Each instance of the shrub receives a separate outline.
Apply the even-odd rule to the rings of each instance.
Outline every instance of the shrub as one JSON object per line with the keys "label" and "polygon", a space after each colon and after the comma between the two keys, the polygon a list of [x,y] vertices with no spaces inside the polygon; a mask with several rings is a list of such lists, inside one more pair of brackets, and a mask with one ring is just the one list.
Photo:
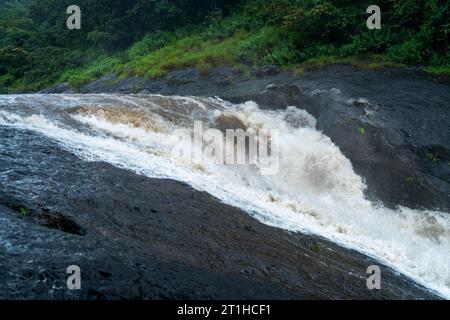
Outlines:
{"label": "shrub", "polygon": [[240,57],[247,61],[262,65],[273,64],[285,65],[295,60],[298,55],[298,52],[295,47],[292,35],[282,28],[272,27],[264,27],[260,32],[250,35],[240,43]]}
{"label": "shrub", "polygon": [[175,34],[171,32],[167,32],[157,31],[158,32],[148,34],[141,40],[135,43],[128,51],[129,56],[131,59],[135,59],[139,57],[148,55],[154,51],[159,49],[173,42],[176,38]]}
{"label": "shrub", "polygon": [[408,64],[420,64],[423,60],[423,45],[414,38],[397,45],[395,45],[388,50],[388,55],[393,61]]}
{"label": "shrub", "polygon": [[396,41],[396,37],[390,28],[384,28],[375,32],[370,30],[364,32],[356,35],[351,38],[351,42],[341,47],[340,50],[341,55],[347,56],[348,55],[359,55],[367,53],[383,53]]}

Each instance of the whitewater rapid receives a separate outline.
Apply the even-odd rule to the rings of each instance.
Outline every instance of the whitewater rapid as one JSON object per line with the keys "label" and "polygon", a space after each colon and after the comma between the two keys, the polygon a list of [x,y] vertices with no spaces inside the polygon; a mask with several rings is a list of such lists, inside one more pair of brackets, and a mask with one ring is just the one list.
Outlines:
{"label": "whitewater rapid", "polygon": [[[253,102],[236,105],[219,99],[186,97],[103,95],[12,95],[0,97],[0,125],[34,131],[56,141],[64,148],[86,161],[104,161],[152,178],[168,178],[185,182],[198,190],[207,192],[226,203],[243,209],[262,223],[289,231],[315,234],[371,256],[429,288],[450,300],[450,217],[448,213],[429,210],[414,210],[403,207],[394,210],[369,202],[365,196],[365,182],[354,171],[351,163],[331,140],[316,129],[316,119],[297,106],[275,111],[262,110]],[[197,163],[173,155],[172,150],[180,139],[174,132],[178,129],[192,130],[194,120],[216,128],[220,119],[249,128],[278,129],[280,134],[280,161],[278,175],[262,176],[256,166],[234,165],[218,165],[210,158]]]}

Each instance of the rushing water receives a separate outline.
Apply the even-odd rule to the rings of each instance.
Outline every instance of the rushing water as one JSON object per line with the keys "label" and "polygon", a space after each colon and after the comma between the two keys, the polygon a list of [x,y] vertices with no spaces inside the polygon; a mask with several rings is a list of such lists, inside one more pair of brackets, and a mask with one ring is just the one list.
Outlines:
{"label": "rushing water", "polygon": [[[224,202],[241,208],[263,223],[291,231],[317,234],[372,256],[450,299],[450,221],[448,213],[428,210],[419,211],[403,207],[393,210],[372,203],[365,198],[365,183],[353,170],[352,165],[328,137],[315,129],[316,120],[305,111],[295,107],[274,111],[262,110],[253,102],[236,105],[217,99],[209,98],[119,95],[19,95],[15,96],[0,96],[0,125],[35,131],[48,137],[86,161],[104,161],[149,177],[174,179],[186,182],[196,189],[208,192]],[[218,165],[211,159],[204,159],[200,164],[175,156],[172,151],[179,141],[176,129],[192,130],[194,121],[201,121],[208,127],[218,127],[225,118],[229,125],[237,123],[247,129],[278,129],[280,134],[280,161],[278,174],[270,176],[261,175],[257,166],[235,165]]]}

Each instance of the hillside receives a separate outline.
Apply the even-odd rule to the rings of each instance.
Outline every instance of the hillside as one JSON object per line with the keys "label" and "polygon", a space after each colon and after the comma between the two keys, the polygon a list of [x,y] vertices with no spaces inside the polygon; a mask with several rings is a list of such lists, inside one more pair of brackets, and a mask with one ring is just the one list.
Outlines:
{"label": "hillside", "polygon": [[450,1],[430,0],[378,0],[382,15],[382,30],[369,30],[365,23],[369,16],[365,11],[372,1],[325,0],[258,0],[236,1],[213,0],[169,1],[165,0],[149,1],[80,0],[82,30],[68,30],[66,26],[67,8],[73,0],[2,0],[0,4],[0,92],[7,93],[39,90],[59,82],[67,82],[75,89],[108,73],[116,73],[122,77],[137,75],[150,79],[160,77],[173,70],[195,67],[205,74],[214,66],[231,65],[245,73],[248,66],[259,65],[278,65],[301,73],[310,68],[332,63],[342,63],[374,68],[386,66],[416,66],[432,73],[450,74]]}

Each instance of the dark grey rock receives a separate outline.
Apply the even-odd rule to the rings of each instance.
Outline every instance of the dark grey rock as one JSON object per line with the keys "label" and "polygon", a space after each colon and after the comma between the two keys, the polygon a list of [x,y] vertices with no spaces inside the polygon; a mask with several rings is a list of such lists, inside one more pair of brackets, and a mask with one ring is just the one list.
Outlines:
{"label": "dark grey rock", "polygon": [[262,67],[261,67],[256,70],[255,73],[257,77],[269,77],[274,76],[280,73],[280,71],[281,71],[279,67],[275,65],[270,65]]}
{"label": "dark grey rock", "polygon": [[198,80],[200,75],[197,69],[192,68],[192,69],[183,70],[179,71],[173,71],[168,74],[165,79],[166,79],[168,83],[172,86],[178,86],[183,85],[194,82]]}
{"label": "dark grey rock", "polygon": [[40,91],[37,93],[48,94],[70,94],[75,93],[75,91],[71,89],[68,82],[66,82],[57,85],[53,87],[48,88]]}

